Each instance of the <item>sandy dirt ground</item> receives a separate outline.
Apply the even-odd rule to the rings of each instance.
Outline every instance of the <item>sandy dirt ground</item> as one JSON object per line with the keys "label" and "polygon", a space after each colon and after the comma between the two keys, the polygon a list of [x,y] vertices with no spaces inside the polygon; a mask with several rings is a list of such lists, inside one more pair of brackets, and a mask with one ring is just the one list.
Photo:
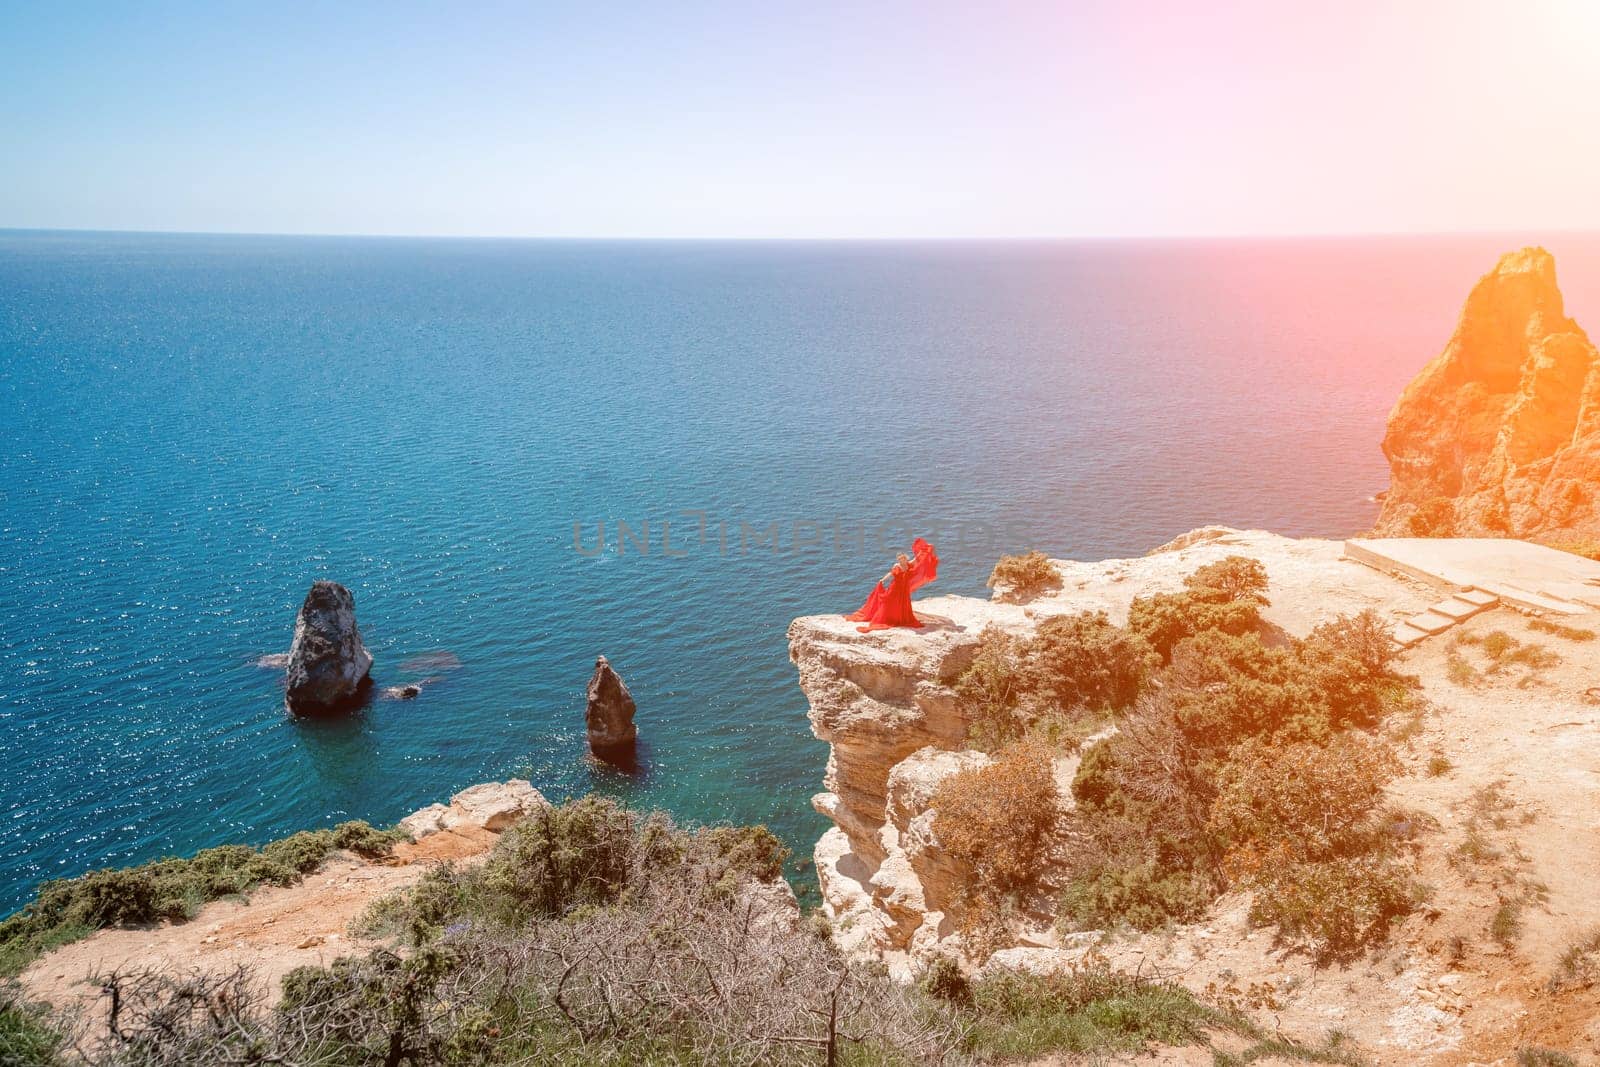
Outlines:
{"label": "sandy dirt ground", "polygon": [[374,945],[351,938],[347,929],[373,899],[415,882],[432,865],[443,862],[474,863],[486,856],[498,835],[476,826],[434,833],[413,844],[397,845],[392,857],[370,862],[342,852],[296,886],[259,888],[246,899],[211,902],[191,921],[145,928],[103,930],[42,957],[27,968],[19,978],[30,997],[61,1007],[86,1006],[99,999],[95,975],[140,969],[156,969],[172,973],[225,972],[247,967],[275,1002],[282,977],[297,966],[330,963],[335,957],[366,951]]}

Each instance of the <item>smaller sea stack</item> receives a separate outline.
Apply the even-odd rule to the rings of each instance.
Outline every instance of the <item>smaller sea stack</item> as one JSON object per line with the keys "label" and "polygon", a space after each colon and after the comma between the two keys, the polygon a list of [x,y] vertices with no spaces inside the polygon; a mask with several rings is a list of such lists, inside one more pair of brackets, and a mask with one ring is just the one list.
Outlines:
{"label": "smaller sea stack", "polygon": [[358,703],[370,685],[371,654],[365,649],[355,617],[354,598],[348,589],[338,583],[323,580],[314,582],[298,613],[286,675],[286,705],[295,714],[324,714],[343,710]]}
{"label": "smaller sea stack", "polygon": [[635,747],[637,732],[634,722],[636,705],[624,682],[611,666],[604,655],[597,657],[595,668],[588,685],[585,718],[590,749],[597,757],[614,761],[631,756]]}

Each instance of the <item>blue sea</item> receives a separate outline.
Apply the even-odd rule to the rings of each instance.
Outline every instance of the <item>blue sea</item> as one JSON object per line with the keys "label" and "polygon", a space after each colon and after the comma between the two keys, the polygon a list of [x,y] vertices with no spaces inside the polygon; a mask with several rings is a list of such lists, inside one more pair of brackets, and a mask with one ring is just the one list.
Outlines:
{"label": "blue sea", "polygon": [[[1210,522],[1337,537],[1368,526],[1388,474],[1378,446],[1386,413],[1404,383],[1443,346],[1470,285],[1504,251],[1539,235],[1243,242],[800,243],[580,242],[10,232],[0,242],[0,912],[24,902],[40,880],[360,817],[384,824],[472,783],[521,775],[555,798],[599,791],[691,821],[766,821],[804,856],[824,825],[806,802],[820,788],[827,748],[811,738],[783,635],[795,615],[854,609],[900,546],[925,533],[944,558],[936,593],[978,594],[998,553],[1035,547],[1073,559],[1137,553]],[[299,600],[319,577],[351,588],[379,687],[437,676],[413,702],[380,701],[339,721],[296,721],[283,712],[279,675],[256,660],[287,649]],[[641,765],[627,774],[585,761],[583,686],[602,652],[623,675],[638,702]],[[1546,234],[1579,322],[1600,322],[1600,237]]]}

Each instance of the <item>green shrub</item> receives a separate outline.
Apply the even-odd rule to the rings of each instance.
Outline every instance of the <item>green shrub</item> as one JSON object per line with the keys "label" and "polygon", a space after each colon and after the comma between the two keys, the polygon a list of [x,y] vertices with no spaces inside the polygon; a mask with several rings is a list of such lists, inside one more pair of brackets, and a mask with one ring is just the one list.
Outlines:
{"label": "green shrub", "polygon": [[977,652],[972,662],[958,677],[953,688],[968,725],[968,742],[971,747],[986,751],[995,751],[1019,739],[1026,730],[1027,720],[1020,709],[1028,690],[1018,639],[990,626],[981,633]]}
{"label": "green shrub", "polygon": [[498,919],[514,927],[532,920],[559,916],[579,906],[607,904],[615,900],[629,882],[635,825],[633,815],[608,798],[589,796],[565,805],[545,808],[505,830],[483,869],[482,882],[487,894],[498,904]]}
{"label": "green shrub", "polygon": [[1060,571],[1044,552],[1035,550],[1024,554],[1005,556],[998,561],[987,582],[987,587],[1000,589],[1001,599],[1013,602],[1021,602],[1033,599],[1045,591],[1061,587],[1063,583]]}
{"label": "green shrub", "polygon": [[1418,901],[1418,888],[1398,860],[1382,855],[1366,854],[1316,862],[1290,863],[1263,869],[1253,883],[1257,892],[1250,911],[1253,922],[1276,925],[1285,936],[1305,941],[1319,960],[1347,960],[1386,937],[1392,924],[1412,910]]}
{"label": "green shrub", "polygon": [[1219,793],[1212,806],[1209,830],[1214,840],[1229,853],[1234,869],[1257,869],[1285,861],[1321,861],[1368,851],[1378,830],[1373,823],[1387,783],[1399,772],[1399,763],[1387,746],[1372,737],[1344,731],[1323,744],[1307,742],[1276,746],[1254,738],[1239,745],[1219,772]]}
{"label": "green shrub", "polygon": [[969,746],[993,753],[1033,733],[1049,743],[1072,749],[1109,714],[1120,713],[1133,704],[1158,660],[1144,640],[1111,623],[1103,612],[1088,612],[1045,620],[1031,639],[1019,639],[994,628],[985,629],[972,662],[960,673],[953,686],[968,726]]}
{"label": "green shrub", "polygon": [[939,955],[930,963],[918,982],[919,989],[925,994],[938,1000],[960,1004],[970,1004],[972,999],[972,986],[955,958],[945,955]]}
{"label": "green shrub", "polygon": [[1235,636],[1256,632],[1260,624],[1259,609],[1268,604],[1265,594],[1268,582],[1264,566],[1257,560],[1240,556],[1232,556],[1201,567],[1184,579],[1184,590],[1176,593],[1160,593],[1133,599],[1127,627],[1150,644],[1162,661],[1169,661],[1178,642],[1212,630]]}
{"label": "green shrub", "polygon": [[1181,868],[1163,868],[1151,859],[1142,859],[1127,866],[1094,868],[1075,877],[1064,890],[1060,902],[1062,914],[1078,929],[1104,929],[1125,925],[1140,931],[1156,930],[1172,924],[1199,920],[1219,891],[1217,882],[1205,872]]}
{"label": "green shrub", "polygon": [[1380,678],[1390,672],[1400,650],[1389,626],[1375,610],[1367,609],[1353,616],[1343,616],[1317,626],[1306,638],[1307,645],[1321,648],[1356,665],[1362,678],[1368,681]]}
{"label": "green shrub", "polygon": [[1269,602],[1265,595],[1268,585],[1268,576],[1263,564],[1258,559],[1234,555],[1200,567],[1184,579],[1185,589],[1195,594],[1209,596],[1219,601],[1246,602],[1268,607]]}
{"label": "green shrub", "polygon": [[691,876],[700,903],[707,907],[727,905],[744,883],[777,881],[791,852],[765,826],[715,827],[682,831],[661,814],[636,815],[608,798],[590,796],[536,812],[502,833],[487,861],[475,868],[435,867],[407,890],[374,900],[356,921],[355,930],[364,936],[396,937],[409,946],[432,945],[449,929],[475,925],[520,931],[536,924],[639,900],[659,879]]}
{"label": "green shrub", "polygon": [[1045,620],[1024,650],[1027,688],[1040,699],[1060,709],[1086,709],[1097,712],[1122,712],[1132,705],[1158,661],[1153,649],[1140,637],[1112,624],[1104,612],[1087,612]]}
{"label": "green shrub", "polygon": [[747,826],[718,826],[702,831],[700,837],[721,862],[724,871],[743,879],[771,882],[780,878],[791,851],[764,825]]}
{"label": "green shrub", "polygon": [[[1257,635],[1202,628],[1176,642],[1170,663],[1113,734],[1084,752],[1072,787],[1076,802],[1065,849],[1070,878],[1059,907],[1065,924],[1078,929],[1127,925],[1146,930],[1199,917],[1217,893],[1233,885],[1255,889],[1255,916],[1323,958],[1338,957],[1381,937],[1414,903],[1414,890],[1381,807],[1386,784],[1400,769],[1388,740],[1361,732],[1407,701],[1410,683],[1393,673],[1394,649],[1381,619],[1369,614],[1325,623],[1304,640],[1268,648]],[[1242,564],[1231,564],[1176,597],[1229,595],[1253,607],[1265,578]]]}

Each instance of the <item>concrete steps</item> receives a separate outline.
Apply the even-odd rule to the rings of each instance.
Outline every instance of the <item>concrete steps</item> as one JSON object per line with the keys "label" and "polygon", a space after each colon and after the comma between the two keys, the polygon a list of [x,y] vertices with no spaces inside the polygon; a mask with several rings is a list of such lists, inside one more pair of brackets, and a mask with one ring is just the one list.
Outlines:
{"label": "concrete steps", "polygon": [[1498,606],[1501,600],[1494,594],[1475,587],[1457,592],[1422,611],[1395,624],[1391,632],[1397,642],[1404,648],[1412,647],[1428,637],[1435,636],[1476,615]]}

